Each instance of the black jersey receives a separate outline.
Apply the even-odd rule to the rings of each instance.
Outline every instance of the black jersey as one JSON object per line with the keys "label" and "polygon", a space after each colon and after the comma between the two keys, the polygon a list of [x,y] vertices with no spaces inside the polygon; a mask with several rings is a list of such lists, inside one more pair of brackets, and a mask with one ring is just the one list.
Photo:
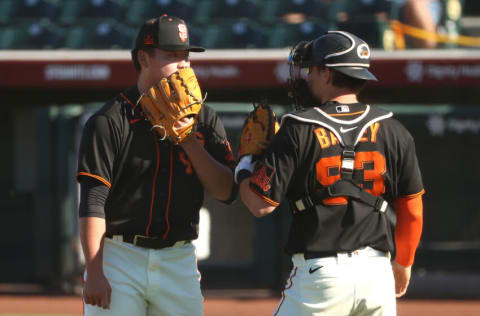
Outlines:
{"label": "black jersey", "polygon": [[[276,206],[286,197],[290,201],[296,201],[307,193],[327,187],[340,179],[340,173],[342,149],[337,137],[327,128],[293,119],[286,118],[265,154],[255,166],[255,170],[250,182],[250,188],[271,205]],[[330,197],[306,211],[294,213],[286,249],[289,254],[311,251],[351,251],[367,245],[384,251],[392,251],[394,246],[389,225],[387,225],[385,215],[358,201],[344,197]],[[368,192],[385,199],[391,206],[397,197],[423,193],[423,186],[413,138],[400,122],[392,118],[387,118],[372,124],[367,128],[356,146],[353,179]],[[329,102],[322,106],[322,110],[341,120],[352,120],[360,116],[367,107],[362,104],[349,104],[349,113],[336,113],[339,103]]]}
{"label": "black jersey", "polygon": [[[77,180],[81,182],[84,177],[94,178],[105,184],[110,189],[105,205],[105,215],[107,226],[107,234],[135,234],[160,237],[166,240],[179,240],[194,239],[198,237],[199,211],[203,203],[204,189],[196,175],[186,153],[181,148],[166,141],[161,141],[151,130],[150,122],[145,120],[135,105],[140,95],[137,87],[132,87],[105,105],[88,120],[84,128],[79,155]],[[218,161],[233,170],[235,166],[235,160],[222,123],[213,109],[204,103],[199,114],[196,130],[197,137],[211,156]]]}

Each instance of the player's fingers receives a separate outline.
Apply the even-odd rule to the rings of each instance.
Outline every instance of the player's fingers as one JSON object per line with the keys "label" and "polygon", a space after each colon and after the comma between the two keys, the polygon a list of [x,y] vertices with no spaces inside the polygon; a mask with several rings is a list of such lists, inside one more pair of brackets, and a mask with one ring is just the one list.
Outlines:
{"label": "player's fingers", "polygon": [[399,297],[402,297],[406,292],[407,287],[408,285],[408,281],[400,278],[396,283],[395,285],[396,295],[397,299]]}
{"label": "player's fingers", "polygon": [[107,297],[105,296],[103,296],[99,303],[99,307],[100,307],[104,309],[109,309],[109,306],[107,301]]}
{"label": "player's fingers", "polygon": [[402,282],[400,274],[394,268],[393,273],[394,271],[395,290],[396,297],[399,297],[399,295],[401,292],[401,288],[402,288],[401,284]]}
{"label": "player's fingers", "polygon": [[92,305],[100,307],[103,307],[104,295],[103,295],[100,293],[94,295],[94,300]]}
{"label": "player's fingers", "polygon": [[109,309],[110,307],[111,299],[111,295],[112,291],[110,287],[109,286],[106,292],[104,303],[104,307],[105,309]]}
{"label": "player's fingers", "polygon": [[85,304],[90,304],[90,305],[92,304],[92,300],[91,295],[90,295],[84,291],[83,292],[83,300]]}
{"label": "player's fingers", "polygon": [[403,296],[406,292],[406,287],[400,287],[396,292],[396,297],[399,298]]}
{"label": "player's fingers", "polygon": [[99,304],[99,300],[97,296],[95,295],[87,295],[85,299],[85,303],[91,305],[96,306],[100,306]]}
{"label": "player's fingers", "polygon": [[396,297],[400,297],[401,292],[401,288],[400,285],[396,285],[395,287],[395,291]]}

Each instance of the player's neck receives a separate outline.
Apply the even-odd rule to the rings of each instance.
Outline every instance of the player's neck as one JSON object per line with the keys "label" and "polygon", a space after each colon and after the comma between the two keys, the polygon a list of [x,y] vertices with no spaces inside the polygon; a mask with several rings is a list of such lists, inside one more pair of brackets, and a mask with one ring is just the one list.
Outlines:
{"label": "player's neck", "polygon": [[342,104],[347,104],[358,103],[358,100],[357,95],[353,94],[346,94],[344,95],[340,95],[332,98],[328,101],[335,101]]}
{"label": "player's neck", "polygon": [[336,87],[330,84],[323,86],[321,92],[321,96],[318,98],[324,103],[328,101],[335,101],[342,104],[347,104],[358,103],[357,95],[349,89]]}

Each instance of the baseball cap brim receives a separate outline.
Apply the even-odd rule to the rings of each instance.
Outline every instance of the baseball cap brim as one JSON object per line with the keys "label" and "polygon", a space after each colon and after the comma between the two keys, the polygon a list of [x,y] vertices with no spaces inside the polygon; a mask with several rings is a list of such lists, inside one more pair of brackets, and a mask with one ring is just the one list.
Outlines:
{"label": "baseball cap brim", "polygon": [[378,81],[378,79],[369,71],[365,68],[361,67],[335,67],[333,69],[348,76],[359,79],[366,80]]}
{"label": "baseball cap brim", "polygon": [[161,46],[156,46],[154,47],[159,48],[165,50],[170,51],[187,50],[191,52],[204,52],[205,50],[205,48],[199,46],[189,45],[188,46],[182,45],[163,45]]}
{"label": "baseball cap brim", "polygon": [[189,51],[194,52],[204,52],[205,50],[205,48],[198,46],[194,46],[190,45],[188,49]]}

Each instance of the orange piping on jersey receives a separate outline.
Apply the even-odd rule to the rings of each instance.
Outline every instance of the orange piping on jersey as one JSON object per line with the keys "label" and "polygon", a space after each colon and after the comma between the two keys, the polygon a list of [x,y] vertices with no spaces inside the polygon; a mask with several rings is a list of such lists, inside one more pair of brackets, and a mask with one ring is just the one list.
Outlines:
{"label": "orange piping on jersey", "polygon": [[169,215],[169,211],[171,200],[172,183],[173,175],[173,145],[171,145],[170,148],[170,168],[169,185],[168,198],[166,210],[165,214],[165,218],[167,227],[167,229],[163,237],[163,240],[165,240],[170,230]]}
{"label": "orange piping on jersey", "polygon": [[289,279],[289,285],[285,287],[284,291],[283,292],[282,290],[282,298],[276,310],[274,315],[272,316],[276,316],[279,312],[281,307],[285,300],[285,294],[284,292],[286,290],[292,287],[293,285],[293,279],[296,275],[298,268],[299,267],[295,267],[295,269],[292,275]]}
{"label": "orange piping on jersey", "polygon": [[345,197],[330,197],[332,198],[327,198],[321,201],[325,205],[335,206],[336,205],[345,205],[348,203],[348,199]]}
{"label": "orange piping on jersey", "polygon": [[251,191],[268,203],[273,206],[277,207],[280,203],[274,201],[265,196],[253,189],[254,188],[249,187]]}
{"label": "orange piping on jersey", "polygon": [[423,221],[423,208],[422,195],[417,193],[415,197],[407,196],[409,197],[400,197],[396,199],[394,203],[397,217],[397,223],[395,229],[396,257],[396,262],[403,266],[407,267],[413,265],[415,253],[419,243],[422,231]]}
{"label": "orange piping on jersey", "polygon": [[425,190],[423,188],[420,192],[408,195],[402,196],[400,196],[400,198],[404,198],[408,199],[415,198],[421,195],[425,194]]}
{"label": "orange piping on jersey", "polygon": [[135,112],[137,112],[137,114],[141,115],[139,111],[138,113],[137,107],[138,106],[136,106],[122,93],[120,93],[120,96],[125,99],[126,102],[130,104]]}
{"label": "orange piping on jersey", "polygon": [[92,174],[84,172],[80,172],[77,174],[77,178],[79,176],[88,176],[94,178],[98,180],[104,184],[110,189],[111,187],[111,183],[102,177]]}
{"label": "orange piping on jersey", "polygon": [[133,103],[122,93],[120,93],[120,95],[123,99],[124,98],[125,101],[131,105],[133,109],[135,109],[135,105],[133,105]]}
{"label": "orange piping on jersey", "polygon": [[364,113],[363,109],[362,111],[349,113],[341,113],[329,114],[329,116],[345,116],[356,115]]}
{"label": "orange piping on jersey", "polygon": [[155,142],[156,150],[156,157],[157,159],[155,172],[152,184],[152,191],[150,208],[149,213],[149,220],[146,229],[145,236],[149,237],[149,232],[152,221],[153,213],[153,209],[155,198],[155,191],[156,183],[158,175],[160,158],[160,154],[158,142],[156,138],[154,138]]}

